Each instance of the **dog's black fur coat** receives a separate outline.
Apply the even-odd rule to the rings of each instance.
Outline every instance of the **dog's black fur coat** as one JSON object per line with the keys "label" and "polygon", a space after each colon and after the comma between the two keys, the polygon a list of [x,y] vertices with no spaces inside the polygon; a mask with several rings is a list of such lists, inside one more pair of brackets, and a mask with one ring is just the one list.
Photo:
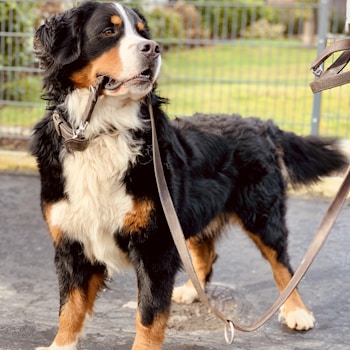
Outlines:
{"label": "dog's black fur coat", "polygon": [[[184,233],[187,238],[199,233],[208,223],[220,213],[237,214],[247,230],[260,236],[267,245],[282,253],[278,258],[290,268],[288,258],[284,253],[287,245],[287,232],[285,228],[285,199],[286,183],[281,170],[280,156],[288,169],[289,179],[293,185],[309,184],[344,167],[346,163],[344,156],[335,149],[335,140],[318,138],[314,136],[300,137],[292,133],[282,131],[271,121],[264,122],[256,118],[242,118],[237,115],[210,115],[198,114],[193,117],[169,121],[160,108],[161,100],[154,95],[152,99],[160,147],[167,183]],[[174,276],[180,265],[179,259],[167,227],[158,198],[151,154],[151,129],[146,132],[134,134],[144,140],[143,154],[139,158],[136,166],[131,167],[125,178],[128,192],[136,198],[150,198],[158,204],[152,214],[151,225],[145,228],[141,235],[130,235],[126,232],[115,232],[116,243],[128,254],[136,267],[142,258],[147,269],[146,275],[151,275],[153,283],[159,287],[169,280],[169,288],[161,288],[168,293],[159,299],[167,299],[172,289]],[[65,197],[63,175],[58,151],[64,147],[53,126],[50,111],[47,117],[36,126],[32,144],[32,153],[37,157],[42,181],[41,200],[45,202],[55,202]],[[82,250],[69,248],[71,242],[67,243],[67,252],[60,251],[56,252],[69,257],[82,255]],[[140,118],[149,119],[148,109],[146,105],[141,109]],[[151,314],[163,311],[165,305],[161,302]],[[138,283],[144,283],[143,274]],[[156,298],[154,289],[151,294]],[[72,278],[76,279],[72,270]]]}

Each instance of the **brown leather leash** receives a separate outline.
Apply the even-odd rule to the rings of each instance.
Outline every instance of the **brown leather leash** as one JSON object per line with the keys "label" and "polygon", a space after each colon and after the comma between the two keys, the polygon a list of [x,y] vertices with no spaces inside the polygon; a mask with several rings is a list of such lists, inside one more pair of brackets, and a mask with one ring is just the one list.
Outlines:
{"label": "brown leather leash", "polygon": [[[350,59],[350,39],[343,39],[337,41],[328,47],[312,62],[311,67],[312,71],[316,77],[315,81],[311,82],[310,85],[311,88],[314,93],[318,92],[335,87],[343,85],[350,82],[350,71],[343,72],[343,70],[348,63]],[[341,51],[343,51],[341,55],[325,70],[321,67],[326,59],[335,53]]]}
{"label": "brown leather leash", "polygon": [[228,318],[218,310],[212,306],[203,289],[199,281],[193,266],[189,251],[186,245],[185,238],[173,204],[165,178],[159,148],[152,106],[149,101],[149,111],[152,127],[152,136],[154,167],[155,175],[159,194],[164,213],[171,233],[176,246],[185,269],[203,303],[208,307],[215,316],[225,324],[225,339],[228,344],[233,343],[235,329],[246,332],[250,332],[256,330],[269,320],[283,304],[297,286],[311,265],[324,243],[345,201],[350,188],[350,166],[347,172],[345,178],[334,199],[328,209],[301,263],[290,281],[270,308],[258,321],[249,326],[241,325],[236,321]]}

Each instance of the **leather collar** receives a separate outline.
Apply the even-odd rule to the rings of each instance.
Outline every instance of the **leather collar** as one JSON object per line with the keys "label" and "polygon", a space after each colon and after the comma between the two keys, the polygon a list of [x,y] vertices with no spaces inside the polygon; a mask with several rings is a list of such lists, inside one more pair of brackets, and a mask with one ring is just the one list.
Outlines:
{"label": "leather collar", "polygon": [[90,89],[89,99],[82,117],[79,127],[75,129],[70,125],[71,124],[62,117],[59,110],[57,109],[53,112],[52,117],[57,133],[64,139],[64,144],[69,151],[84,151],[87,147],[90,141],[90,140],[85,138],[84,132],[90,122],[92,113],[96,104],[98,97],[103,87],[104,76],[98,76],[94,86],[90,86],[89,91]]}

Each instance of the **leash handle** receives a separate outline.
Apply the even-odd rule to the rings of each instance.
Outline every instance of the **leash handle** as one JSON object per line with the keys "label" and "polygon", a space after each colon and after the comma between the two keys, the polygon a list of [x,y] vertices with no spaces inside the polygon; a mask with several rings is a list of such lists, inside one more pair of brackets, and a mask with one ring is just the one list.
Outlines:
{"label": "leash handle", "polygon": [[[350,188],[350,166],[336,196],[329,207],[301,263],[290,281],[274,303],[261,318],[250,326],[242,326],[235,321],[226,317],[218,310],[212,306],[203,289],[199,281],[193,266],[189,251],[186,245],[185,238],[173,204],[165,178],[159,148],[152,105],[149,100],[149,111],[152,128],[152,138],[154,169],[159,195],[165,216],[173,239],[185,269],[203,303],[208,307],[215,316],[225,324],[225,339],[228,344],[233,343],[234,333],[234,329],[246,332],[254,331],[259,328],[271,318],[287,299],[296,287],[311,265],[324,243],[345,201]],[[230,337],[227,331],[231,332]]]}
{"label": "leash handle", "polygon": [[[311,89],[314,93],[318,92],[335,87],[343,85],[350,82],[350,71],[342,72],[345,67],[348,63],[350,59],[350,39],[343,39],[335,42],[329,46],[313,61],[311,65],[311,69],[314,74],[317,78],[312,82],[310,84]],[[321,67],[325,60],[335,53],[341,51],[343,51],[341,55],[324,71]]]}

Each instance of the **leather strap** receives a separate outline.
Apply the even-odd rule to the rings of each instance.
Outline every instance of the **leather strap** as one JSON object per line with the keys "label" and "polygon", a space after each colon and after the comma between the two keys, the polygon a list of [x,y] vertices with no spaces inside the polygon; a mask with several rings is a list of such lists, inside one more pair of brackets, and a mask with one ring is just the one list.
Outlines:
{"label": "leather strap", "polygon": [[[313,61],[311,65],[311,69],[318,78],[314,81],[310,83],[310,87],[314,93],[335,87],[343,85],[350,82],[350,71],[342,72],[344,68],[348,63],[350,59],[350,39],[343,39],[336,42],[328,47]],[[335,53],[340,51],[344,51],[328,68],[327,70],[323,71],[321,67],[325,60]]]}
{"label": "leather strap", "polygon": [[73,151],[83,151],[87,148],[89,141],[84,136],[84,132],[91,119],[92,114],[97,101],[99,95],[103,87],[104,76],[98,76],[96,79],[95,85],[89,88],[90,92],[88,101],[79,126],[77,129],[73,129],[69,123],[64,119],[61,116],[58,110],[56,109],[53,114],[52,117],[57,133],[64,139],[64,143],[68,150]]}
{"label": "leather strap", "polygon": [[[248,332],[256,330],[269,320],[283,304],[297,286],[307,271],[323,245],[344,203],[350,188],[350,166],[348,169],[344,180],[336,196],[329,207],[306,253],[304,258],[290,281],[270,308],[260,319],[250,326],[240,325],[237,321],[227,318],[218,310],[212,306],[203,289],[199,281],[193,266],[189,251],[186,245],[185,238],[173,204],[165,178],[159,149],[152,105],[149,101],[149,111],[152,127],[152,136],[154,167],[156,180],[159,194],[164,213],[168,223],[169,228],[185,269],[203,303],[208,307],[215,316],[225,324],[225,338],[228,344],[233,342],[234,331],[233,327],[241,331]],[[228,337],[228,330],[231,330],[231,335]]]}

